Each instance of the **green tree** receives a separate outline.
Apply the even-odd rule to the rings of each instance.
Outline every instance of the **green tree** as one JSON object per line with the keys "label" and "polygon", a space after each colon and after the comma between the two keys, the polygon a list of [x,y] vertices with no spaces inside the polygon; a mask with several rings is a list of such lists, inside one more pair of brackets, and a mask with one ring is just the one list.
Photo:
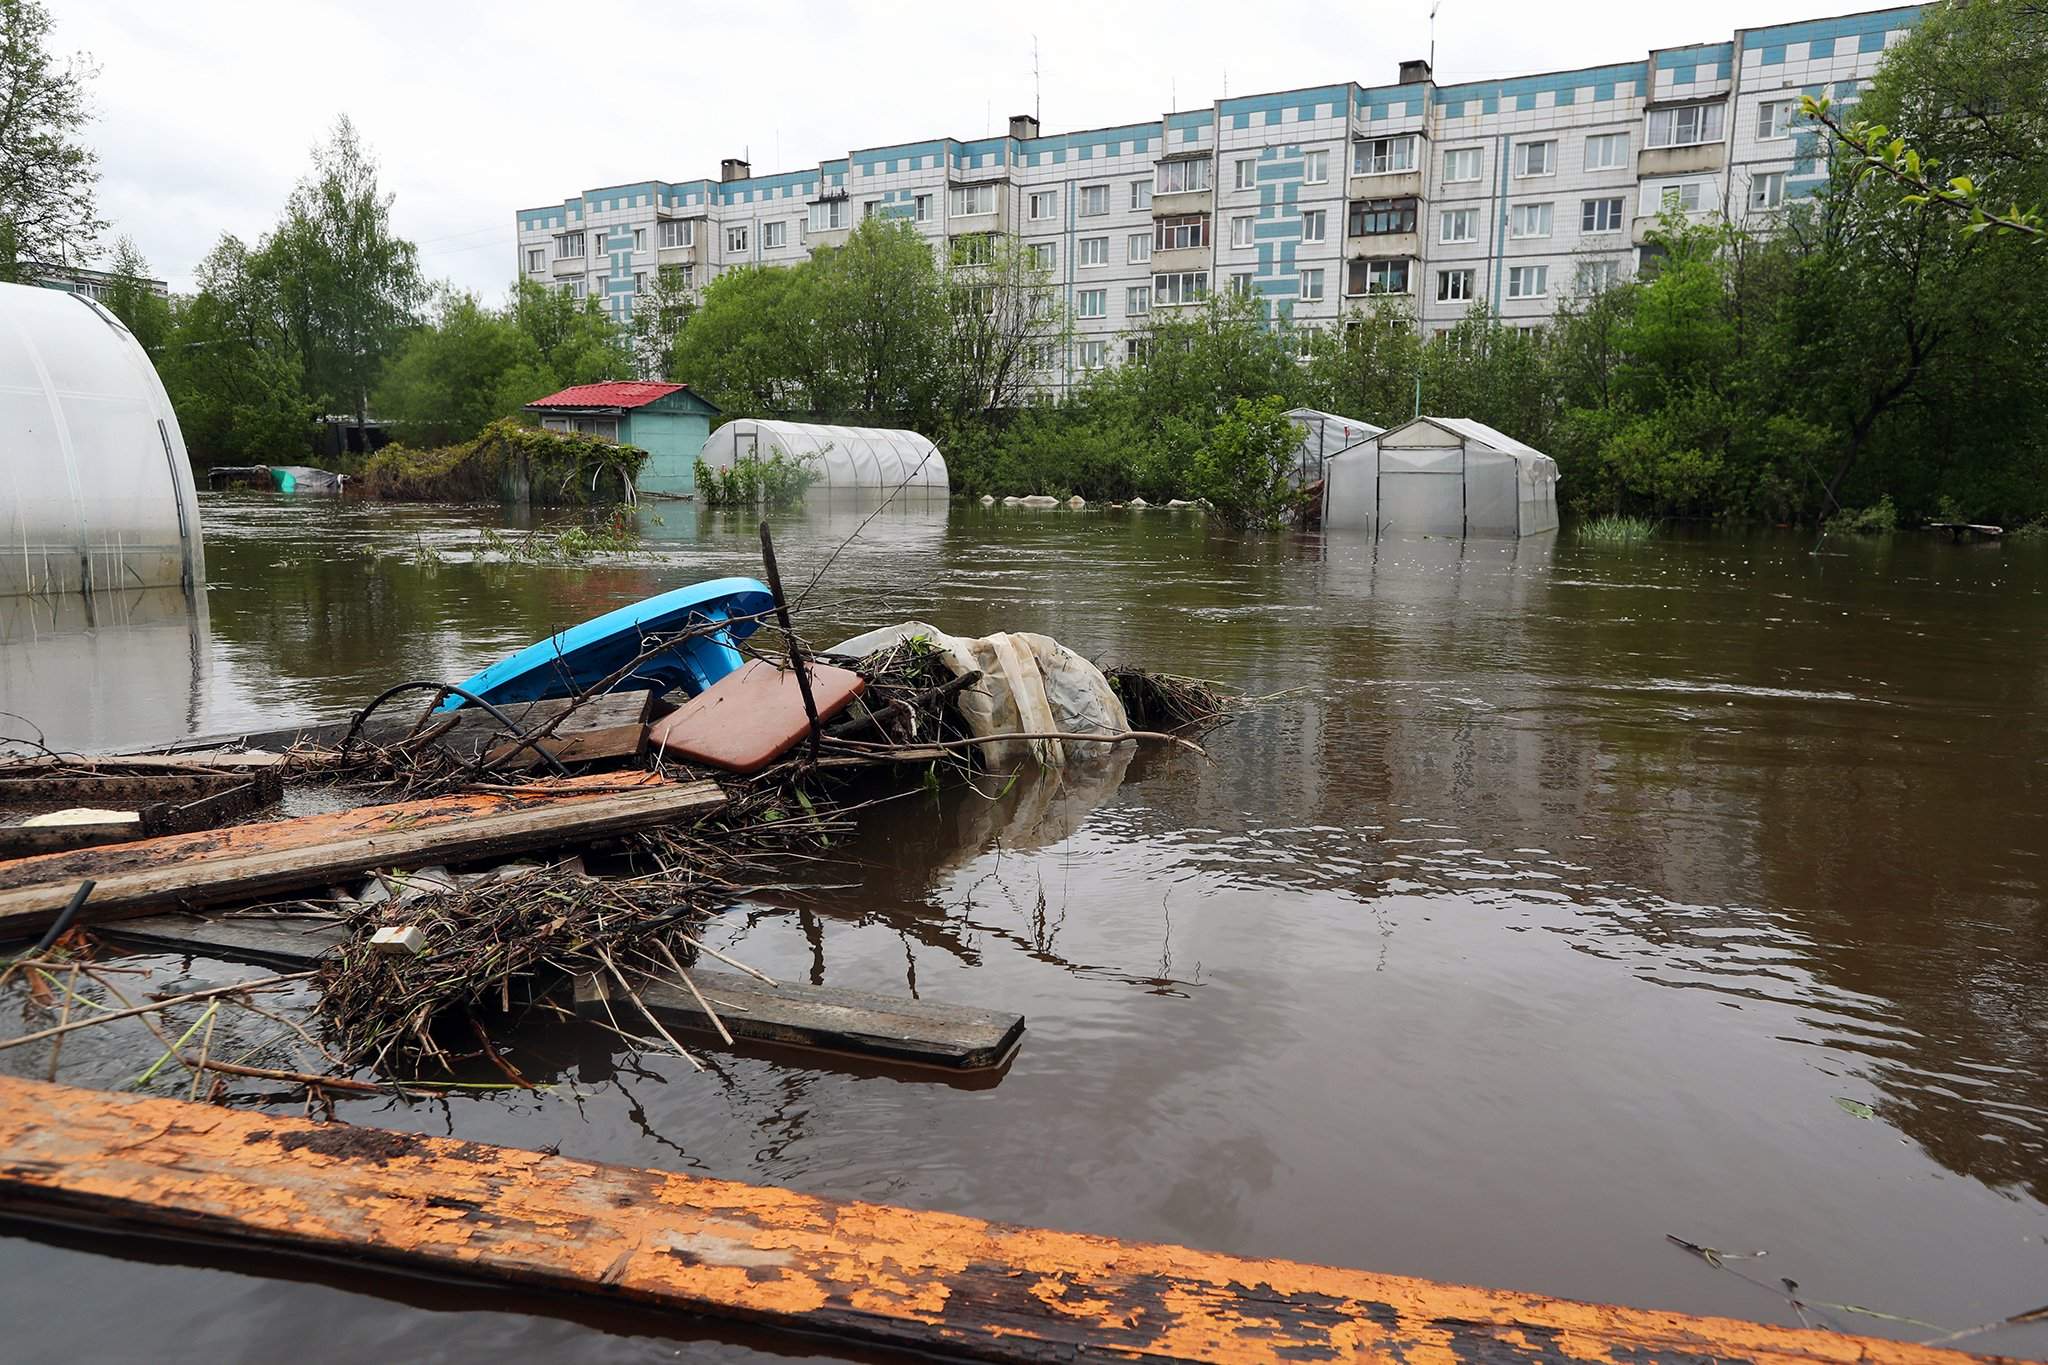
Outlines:
{"label": "green tree", "polygon": [[237,238],[224,236],[197,269],[198,292],[174,309],[171,329],[156,363],[194,459],[208,463],[272,462],[299,458],[307,446],[315,410],[302,393],[303,368],[292,338],[283,324],[269,281],[253,267],[251,254]]}
{"label": "green tree", "polygon": [[442,294],[433,322],[416,330],[386,367],[375,391],[377,412],[398,427],[402,441],[413,447],[441,446],[472,439],[493,419],[516,414],[522,405],[558,386],[543,378],[544,365],[537,346],[511,312],[488,309],[473,295],[462,291]]}
{"label": "green tree", "polygon": [[512,307],[513,320],[532,342],[538,359],[525,402],[567,385],[628,378],[634,373],[633,357],[627,341],[612,324],[594,298],[576,299],[566,293],[523,278],[518,284]]}
{"label": "green tree", "polygon": [[52,21],[47,7],[37,0],[0,0],[0,281],[19,280],[23,262],[77,263],[91,258],[104,225],[96,209],[97,157],[79,138],[90,116],[85,87],[96,71],[82,53],[60,60],[47,50]]}
{"label": "green tree", "polygon": [[338,119],[329,140],[315,149],[312,170],[291,193],[281,223],[257,254],[257,266],[275,291],[283,322],[304,362],[306,393],[324,412],[350,412],[360,421],[368,419],[369,395],[386,360],[399,349],[428,293],[412,243],[396,235],[389,220],[394,196],[379,189],[376,165],[347,116]]}
{"label": "green tree", "polygon": [[131,238],[123,235],[117,243],[111,274],[113,278],[104,297],[105,304],[128,328],[152,359],[160,357],[172,326],[171,308],[168,300],[156,294],[149,284],[149,266]]}
{"label": "green tree", "polygon": [[1194,489],[1211,503],[1215,514],[1224,524],[1237,529],[1268,530],[1277,528],[1293,500],[1289,477],[1301,436],[1287,416],[1287,400],[1276,395],[1257,400],[1239,398],[1222,414],[1195,454],[1192,472]]}
{"label": "green tree", "polygon": [[825,416],[830,386],[821,382],[824,368],[809,317],[792,301],[805,284],[802,267],[784,268],[749,266],[722,273],[705,288],[700,304],[678,339],[670,379],[688,384],[731,416],[808,414]]}
{"label": "green tree", "polygon": [[673,367],[675,346],[696,304],[696,289],[685,282],[684,267],[664,266],[658,270],[652,287],[636,296],[629,330],[636,374],[645,379],[664,379]]}
{"label": "green tree", "polygon": [[845,407],[869,420],[889,425],[930,425],[946,358],[948,316],[945,286],[929,248],[908,222],[871,216],[855,228],[843,245],[823,250],[802,268],[787,305],[810,312],[818,327],[817,350],[830,359],[833,377],[828,400],[813,406]]}

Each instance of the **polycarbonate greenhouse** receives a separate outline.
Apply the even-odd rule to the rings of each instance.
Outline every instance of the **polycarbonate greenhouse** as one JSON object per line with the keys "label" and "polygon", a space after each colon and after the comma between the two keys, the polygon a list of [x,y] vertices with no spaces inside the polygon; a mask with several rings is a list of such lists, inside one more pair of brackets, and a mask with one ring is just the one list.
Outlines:
{"label": "polycarbonate greenhouse", "polygon": [[1307,408],[1288,410],[1286,415],[1302,435],[1290,479],[1298,488],[1311,485],[1323,477],[1323,468],[1326,461],[1368,438],[1380,435],[1384,429],[1358,419]]}
{"label": "polycarbonate greenhouse", "polygon": [[145,351],[112,313],[79,293],[0,283],[0,538],[0,595],[203,585],[203,551],[194,483],[175,413]]}
{"label": "polycarbonate greenhouse", "polygon": [[699,458],[711,468],[729,468],[745,457],[767,461],[779,455],[807,466],[816,476],[814,491],[863,490],[942,498],[949,494],[949,476],[944,457],[930,440],[909,430],[807,424],[773,420],[735,419],[710,434]]}
{"label": "polycarbonate greenhouse", "polygon": [[1369,531],[1379,535],[1528,536],[1556,530],[1558,469],[1554,459],[1476,420],[1423,416],[1374,436],[1330,460],[1325,468],[1323,511],[1325,529]]}

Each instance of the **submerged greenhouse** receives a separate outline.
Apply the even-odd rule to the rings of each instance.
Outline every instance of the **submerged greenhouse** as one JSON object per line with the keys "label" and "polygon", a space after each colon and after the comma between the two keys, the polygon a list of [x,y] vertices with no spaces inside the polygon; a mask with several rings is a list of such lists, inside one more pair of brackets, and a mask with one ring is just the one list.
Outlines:
{"label": "submerged greenhouse", "polygon": [[194,484],[177,419],[150,360],[132,334],[106,308],[78,293],[0,283],[0,537],[0,596],[164,587],[189,589],[203,583],[203,552]]}
{"label": "submerged greenhouse", "polygon": [[814,474],[813,490],[829,492],[856,490],[945,498],[949,492],[949,477],[944,457],[929,439],[908,430],[825,425],[745,418],[731,421],[710,434],[699,458],[708,468],[726,469],[743,459],[771,460],[779,456],[804,466]]}
{"label": "submerged greenhouse", "polygon": [[1323,507],[1325,529],[1369,531],[1381,535],[1484,536],[1527,536],[1556,530],[1558,469],[1554,459],[1474,419],[1423,416],[1369,438],[1329,461],[1325,468]]}
{"label": "submerged greenhouse", "polygon": [[1326,461],[1370,438],[1382,434],[1384,428],[1353,418],[1309,408],[1295,408],[1285,414],[1301,435],[1289,479],[1296,487],[1307,487],[1322,479]]}

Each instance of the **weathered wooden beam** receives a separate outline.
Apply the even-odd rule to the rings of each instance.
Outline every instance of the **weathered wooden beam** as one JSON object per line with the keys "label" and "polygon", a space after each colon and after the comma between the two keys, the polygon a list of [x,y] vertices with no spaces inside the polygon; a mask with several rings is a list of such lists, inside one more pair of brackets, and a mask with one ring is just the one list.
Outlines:
{"label": "weathered wooden beam", "polygon": [[[961,1072],[991,1070],[1006,1064],[1021,1043],[1025,1022],[1019,1014],[868,992],[790,984],[775,986],[733,973],[692,970],[691,979],[735,1038],[839,1052]],[[636,987],[638,995],[665,1025],[715,1034],[716,1028],[703,1007],[683,986],[652,978]],[[624,1021],[638,1009],[608,977],[583,976],[576,983],[576,1004],[581,1011],[609,1010]]]}
{"label": "weathered wooden beam", "polygon": [[1771,1365],[1959,1365],[1982,1357],[1887,1341],[1451,1285],[1403,1277],[1049,1231],[440,1138],[0,1078],[0,1208],[47,1217],[111,1220],[409,1271],[617,1299],[994,1362],[1182,1360],[1192,1361],[1767,1362]]}
{"label": "weathered wooden beam", "polygon": [[503,793],[456,795],[172,836],[0,863],[0,939],[37,932],[55,916],[80,881],[90,877],[99,884],[79,920],[86,924],[162,909],[240,901],[323,886],[336,877],[422,861],[464,862],[555,847],[694,815],[723,803],[724,795],[713,782],[672,783],[648,773],[567,778]]}

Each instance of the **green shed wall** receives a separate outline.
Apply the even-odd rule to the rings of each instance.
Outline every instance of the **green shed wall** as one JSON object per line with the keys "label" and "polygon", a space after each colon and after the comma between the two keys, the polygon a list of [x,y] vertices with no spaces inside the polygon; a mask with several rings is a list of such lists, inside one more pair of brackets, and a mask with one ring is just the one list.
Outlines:
{"label": "green shed wall", "polygon": [[709,433],[709,414],[691,404],[672,411],[665,402],[626,413],[621,423],[620,440],[646,449],[650,456],[636,483],[640,493],[674,497],[694,496],[694,464]]}

